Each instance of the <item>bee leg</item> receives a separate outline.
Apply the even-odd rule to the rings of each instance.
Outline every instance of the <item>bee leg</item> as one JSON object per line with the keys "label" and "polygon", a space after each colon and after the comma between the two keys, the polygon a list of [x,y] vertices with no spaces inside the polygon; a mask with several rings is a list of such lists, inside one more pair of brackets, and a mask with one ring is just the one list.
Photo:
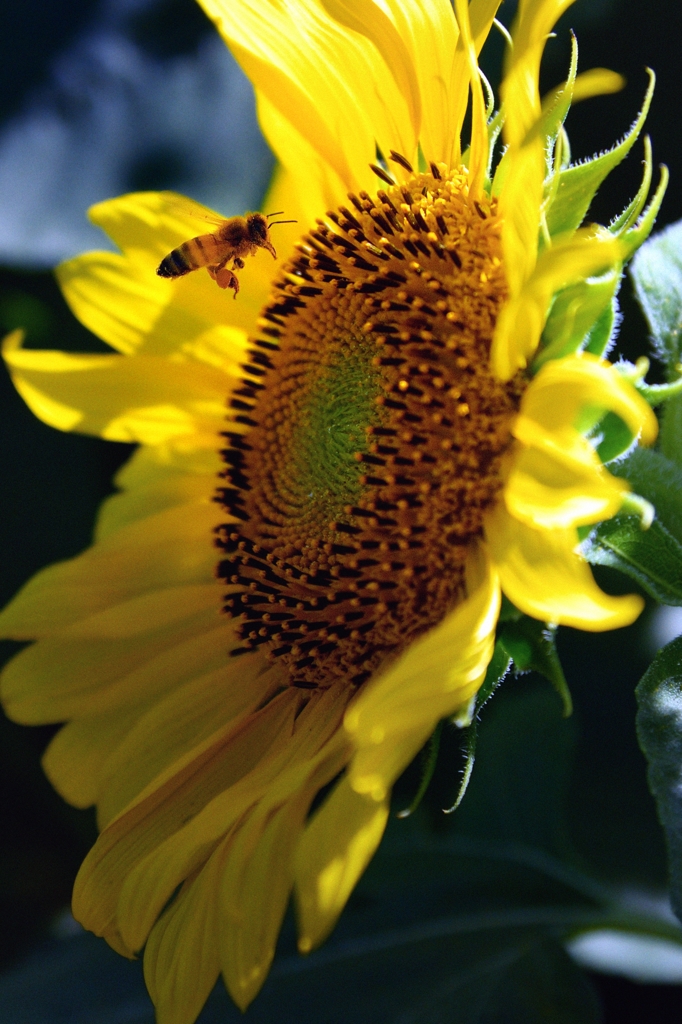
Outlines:
{"label": "bee leg", "polygon": [[245,265],[244,261],[239,257],[235,257],[233,264],[233,269],[244,269]]}
{"label": "bee leg", "polygon": [[239,289],[239,282],[235,273],[224,265],[215,265],[207,267],[210,275],[222,289],[233,288],[235,295],[235,299]]}

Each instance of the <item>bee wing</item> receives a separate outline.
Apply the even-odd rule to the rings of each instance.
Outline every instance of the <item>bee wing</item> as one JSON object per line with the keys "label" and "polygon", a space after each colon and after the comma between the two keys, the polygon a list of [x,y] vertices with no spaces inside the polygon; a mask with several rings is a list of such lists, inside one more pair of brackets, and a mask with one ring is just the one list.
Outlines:
{"label": "bee wing", "polygon": [[205,233],[207,223],[216,226],[222,225],[227,217],[183,195],[169,191],[165,191],[160,194],[163,198],[165,210],[177,223],[179,233],[184,234],[188,237]]}

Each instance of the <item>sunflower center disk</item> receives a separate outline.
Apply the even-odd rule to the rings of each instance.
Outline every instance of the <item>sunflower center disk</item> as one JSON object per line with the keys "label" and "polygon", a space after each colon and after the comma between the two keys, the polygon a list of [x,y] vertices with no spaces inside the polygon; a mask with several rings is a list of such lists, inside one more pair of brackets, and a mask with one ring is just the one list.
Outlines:
{"label": "sunflower center disk", "polygon": [[220,530],[219,545],[226,552],[218,573],[229,585],[225,610],[238,618],[243,651],[262,645],[269,657],[286,663],[293,686],[324,687],[343,677],[359,685],[381,662],[438,621],[461,599],[467,545],[480,534],[483,514],[499,492],[501,459],[510,442],[510,426],[523,386],[519,379],[503,385],[489,373],[489,353],[497,314],[506,292],[500,257],[500,227],[494,203],[469,201],[465,175],[434,168],[435,174],[416,174],[407,185],[349,197],[353,208],[340,207],[305,238],[276,284],[241,386],[231,395],[235,431],[228,434],[226,485],[219,495],[234,521]]}

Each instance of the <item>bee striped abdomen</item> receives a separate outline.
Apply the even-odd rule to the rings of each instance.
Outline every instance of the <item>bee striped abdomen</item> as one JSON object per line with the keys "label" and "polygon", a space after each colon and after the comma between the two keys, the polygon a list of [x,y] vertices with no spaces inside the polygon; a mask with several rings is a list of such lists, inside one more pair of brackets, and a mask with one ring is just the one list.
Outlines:
{"label": "bee striped abdomen", "polygon": [[189,240],[170,252],[161,262],[157,269],[157,274],[162,277],[173,278],[185,275],[191,271],[207,265],[220,262],[222,253],[219,245],[213,235],[209,233]]}

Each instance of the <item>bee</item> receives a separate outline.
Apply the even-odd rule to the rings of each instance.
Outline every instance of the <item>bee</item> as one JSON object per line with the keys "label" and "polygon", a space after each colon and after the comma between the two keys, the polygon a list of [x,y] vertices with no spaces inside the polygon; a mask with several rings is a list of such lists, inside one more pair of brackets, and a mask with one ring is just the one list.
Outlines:
{"label": "bee", "polygon": [[[291,220],[270,222],[269,218],[280,215],[283,211],[277,211],[266,215],[256,212],[226,219],[209,212],[204,208],[187,201],[183,204],[188,212],[191,208],[195,214],[216,225],[215,231],[196,236],[184,242],[163,258],[156,271],[158,275],[167,278],[177,278],[204,266],[221,289],[233,289],[235,299],[239,290],[239,280],[235,271],[243,269],[245,265],[243,257],[255,254],[259,248],[266,249],[275,259],[277,254],[270,238],[269,229],[275,224],[296,222]],[[232,260],[232,267],[226,266]]]}

